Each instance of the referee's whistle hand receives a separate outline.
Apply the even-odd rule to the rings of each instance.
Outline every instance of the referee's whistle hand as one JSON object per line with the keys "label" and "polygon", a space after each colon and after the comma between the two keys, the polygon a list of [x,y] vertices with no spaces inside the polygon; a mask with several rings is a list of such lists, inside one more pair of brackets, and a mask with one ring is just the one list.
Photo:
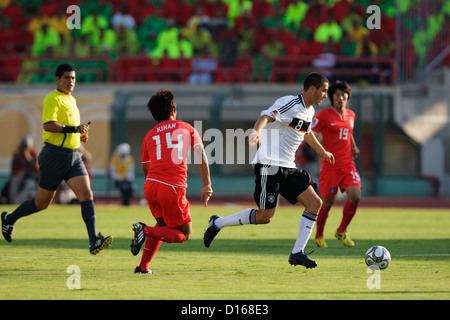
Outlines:
{"label": "referee's whistle hand", "polygon": [[85,133],[89,131],[89,125],[87,124],[80,124],[79,128],[79,132],[81,133]]}

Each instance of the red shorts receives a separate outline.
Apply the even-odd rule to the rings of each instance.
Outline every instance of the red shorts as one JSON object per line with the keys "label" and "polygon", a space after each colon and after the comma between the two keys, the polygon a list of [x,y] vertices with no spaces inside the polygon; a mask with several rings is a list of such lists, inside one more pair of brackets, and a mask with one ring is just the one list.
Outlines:
{"label": "red shorts", "polygon": [[320,193],[322,198],[331,198],[335,197],[339,187],[342,193],[348,187],[354,186],[362,189],[361,180],[354,164],[345,167],[337,168],[332,168],[329,166],[325,166],[321,168],[319,180],[319,185]]}
{"label": "red shorts", "polygon": [[146,180],[144,186],[145,197],[146,197],[152,215],[156,218],[163,218],[167,226],[171,228],[176,228],[192,221],[189,206],[189,202],[186,197],[186,189],[176,187],[155,181],[151,180]]}

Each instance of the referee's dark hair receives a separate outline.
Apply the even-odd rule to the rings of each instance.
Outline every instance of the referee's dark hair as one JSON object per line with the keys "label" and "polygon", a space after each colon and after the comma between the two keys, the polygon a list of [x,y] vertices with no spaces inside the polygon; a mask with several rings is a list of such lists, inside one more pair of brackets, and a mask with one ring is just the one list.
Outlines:
{"label": "referee's dark hair", "polygon": [[304,81],[304,86],[303,90],[306,91],[312,86],[313,86],[317,89],[318,89],[325,83],[330,81],[325,77],[325,76],[320,73],[316,72],[312,72],[308,74]]}
{"label": "referee's dark hair", "polygon": [[150,111],[155,121],[159,122],[164,121],[169,119],[171,114],[172,110],[176,110],[176,102],[174,98],[174,94],[170,90],[166,89],[160,89],[151,97],[147,105],[148,110]]}
{"label": "referee's dark hair", "polygon": [[348,94],[348,100],[350,100],[351,96],[351,88],[349,84],[345,81],[340,81],[338,80],[329,87],[328,94],[329,98],[331,102],[331,105],[333,105],[333,96],[335,92],[339,89],[343,91]]}
{"label": "referee's dark hair", "polygon": [[68,64],[62,64],[58,66],[55,73],[56,77],[61,78],[65,72],[69,72],[74,71],[76,72],[76,70],[72,65]]}

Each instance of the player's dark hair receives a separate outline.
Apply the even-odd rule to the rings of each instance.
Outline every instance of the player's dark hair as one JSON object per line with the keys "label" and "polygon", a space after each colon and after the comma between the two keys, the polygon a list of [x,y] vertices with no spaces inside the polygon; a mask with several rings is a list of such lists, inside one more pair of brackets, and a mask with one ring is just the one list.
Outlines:
{"label": "player's dark hair", "polygon": [[58,66],[55,73],[56,77],[61,78],[65,72],[69,72],[74,71],[76,72],[76,70],[72,65],[68,64],[62,64]]}
{"label": "player's dark hair", "polygon": [[317,89],[318,89],[325,83],[329,82],[329,80],[323,75],[317,72],[312,72],[308,74],[304,81],[304,91],[306,91],[312,86],[313,86]]}
{"label": "player's dark hair", "polygon": [[171,114],[172,110],[176,109],[176,103],[174,98],[174,94],[168,89],[160,89],[151,97],[147,105],[147,107],[151,113],[155,121],[159,122],[164,121],[169,119]]}
{"label": "player's dark hair", "polygon": [[331,105],[333,105],[333,96],[335,92],[339,89],[343,91],[348,94],[348,100],[350,100],[351,96],[351,88],[349,84],[345,81],[335,81],[337,82],[333,84],[329,87],[328,94],[329,97],[331,102]]}

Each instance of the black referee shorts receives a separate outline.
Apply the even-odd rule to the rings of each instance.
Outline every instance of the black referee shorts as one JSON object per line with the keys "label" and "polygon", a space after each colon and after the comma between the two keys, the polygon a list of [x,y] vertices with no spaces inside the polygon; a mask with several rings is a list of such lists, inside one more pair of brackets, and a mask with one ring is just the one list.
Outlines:
{"label": "black referee shorts", "polygon": [[271,209],[277,206],[278,196],[280,194],[292,204],[297,204],[297,197],[302,193],[311,185],[316,190],[317,185],[309,174],[308,172],[294,168],[276,167],[268,165],[257,164],[254,166],[255,182],[254,198],[259,209]]}
{"label": "black referee shorts", "polygon": [[67,181],[74,177],[82,175],[88,175],[86,168],[82,160],[82,154],[76,149],[72,149],[55,146],[51,144],[45,144],[38,157],[39,165],[39,186],[44,189],[50,191],[55,191],[59,185],[63,180]]}

